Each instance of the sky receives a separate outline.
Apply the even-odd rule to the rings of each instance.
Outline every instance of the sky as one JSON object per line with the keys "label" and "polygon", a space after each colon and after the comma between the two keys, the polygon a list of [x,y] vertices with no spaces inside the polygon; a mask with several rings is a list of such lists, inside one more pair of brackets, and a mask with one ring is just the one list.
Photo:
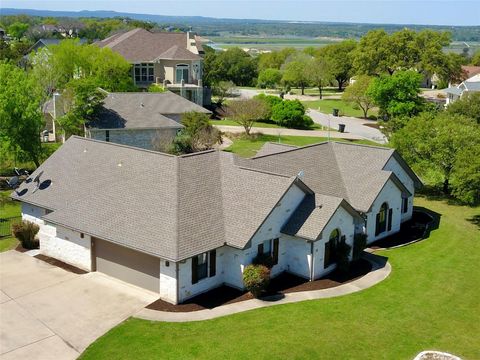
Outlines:
{"label": "sky", "polygon": [[260,19],[302,21],[353,22],[368,23],[382,23],[440,25],[480,25],[480,0],[455,1],[449,0],[355,0],[260,0],[256,1],[244,0],[140,0],[76,0],[0,0],[0,7],[9,8],[22,8],[46,10],[65,10],[69,11],[90,10],[111,10],[123,12],[166,15],[189,16],[203,16],[221,18]]}

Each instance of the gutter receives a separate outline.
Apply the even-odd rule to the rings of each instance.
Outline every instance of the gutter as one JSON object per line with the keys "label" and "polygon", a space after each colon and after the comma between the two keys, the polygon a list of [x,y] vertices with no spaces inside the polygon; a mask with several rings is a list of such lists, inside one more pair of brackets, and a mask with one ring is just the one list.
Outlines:
{"label": "gutter", "polygon": [[314,242],[310,242],[311,263],[310,270],[310,281],[313,281],[314,279],[314,246]]}

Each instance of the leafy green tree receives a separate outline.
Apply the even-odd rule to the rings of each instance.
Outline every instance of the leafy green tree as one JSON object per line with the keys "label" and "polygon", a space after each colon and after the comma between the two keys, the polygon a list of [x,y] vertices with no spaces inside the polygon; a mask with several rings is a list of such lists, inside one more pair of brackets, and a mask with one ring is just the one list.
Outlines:
{"label": "leafy green tree", "polygon": [[238,86],[249,86],[254,85],[254,82],[257,76],[257,64],[255,59],[239,48],[231,48],[226,51],[218,53],[210,53],[205,56],[204,67],[204,72],[206,83],[211,85],[219,82],[220,81],[231,81]]}
{"label": "leafy green tree", "polygon": [[385,30],[374,30],[370,31],[361,38],[355,50],[352,54],[353,62],[353,66],[357,74],[378,75],[385,73],[393,73],[394,69],[391,70],[389,60],[388,35]]}
{"label": "leafy green tree", "polygon": [[235,88],[235,84],[231,81],[220,81],[216,83],[212,86],[213,93],[217,98],[217,106],[221,107],[228,96],[232,94]]}
{"label": "leafy green tree", "polygon": [[277,51],[273,51],[269,53],[264,53],[259,55],[258,60],[258,68],[259,72],[268,69],[275,69],[280,70],[282,66],[288,58],[297,52],[297,50],[291,47],[287,47]]}
{"label": "leafy green tree", "polygon": [[371,77],[367,75],[360,75],[355,78],[355,82],[347,87],[342,95],[342,99],[347,102],[354,104],[360,108],[363,112],[364,118],[368,118],[368,111],[375,105],[374,99],[370,95],[368,91],[370,85],[372,81]]}
{"label": "leafy green tree", "polygon": [[301,88],[301,94],[304,95],[304,91],[306,86],[308,86],[310,80],[309,67],[311,63],[311,56],[303,53],[298,53],[290,57],[287,61],[283,68],[283,76],[282,81],[290,85]]}
{"label": "leafy green tree", "polygon": [[8,27],[8,34],[10,35],[16,39],[20,39],[24,36],[27,31],[29,27],[29,24],[19,22],[15,22]]}
{"label": "leafy green tree", "polygon": [[477,50],[472,57],[471,62],[472,65],[476,66],[480,66],[480,50]]}
{"label": "leafy green tree", "polygon": [[282,79],[282,73],[280,70],[272,68],[268,68],[260,72],[258,78],[257,82],[257,86],[261,88],[276,88],[279,83],[280,85],[280,83]]}
{"label": "leafy green tree", "polygon": [[255,121],[265,119],[266,114],[268,113],[268,109],[264,102],[260,100],[256,99],[247,99],[243,100],[239,100],[231,101],[228,105],[226,113],[232,120],[236,122],[244,128],[246,134],[248,137]]}
{"label": "leafy green tree", "polygon": [[[471,195],[471,185],[468,181],[477,181],[476,177],[464,175],[469,169],[478,167],[477,159],[468,160],[468,156],[479,152],[480,142],[480,128],[473,120],[460,115],[444,113],[434,114],[424,112],[408,121],[404,127],[392,135],[391,143],[402,155],[405,159],[419,174],[438,173],[442,180],[442,186],[445,194],[450,194],[453,185],[453,194],[460,195],[462,200],[467,200]],[[471,152],[463,153],[464,149],[472,149]],[[471,167],[463,162],[472,162]],[[451,183],[451,179],[456,181]]]}
{"label": "leafy green tree", "polygon": [[73,134],[82,135],[84,134],[85,125],[90,121],[94,120],[96,115],[100,110],[103,103],[106,93],[98,88],[95,79],[91,78],[83,78],[71,80],[62,94],[63,111],[65,115],[57,119],[58,124],[64,132],[66,138]]}
{"label": "leafy green tree", "polygon": [[[454,168],[452,174],[452,195],[465,203],[473,205],[480,203],[480,145],[478,142],[473,146],[465,146],[460,149],[455,159]],[[477,136],[480,136],[477,129]]]}
{"label": "leafy green tree", "polygon": [[257,95],[253,98],[262,101],[266,106],[268,111],[266,112],[264,117],[263,120],[270,120],[272,116],[272,110],[275,105],[282,102],[284,100],[278,96],[262,94]]}
{"label": "leafy green tree", "polygon": [[422,76],[414,71],[397,71],[391,76],[384,75],[374,79],[369,86],[366,95],[373,99],[376,105],[380,107],[380,114],[389,119],[393,117],[413,116],[422,111],[424,104],[424,100],[419,96],[420,92],[420,84]]}
{"label": "leafy green tree", "polygon": [[340,92],[353,74],[353,60],[352,55],[357,45],[355,41],[351,40],[346,40],[339,43],[328,45],[322,48],[320,48],[317,57],[324,58],[329,63],[331,75],[337,82]]}
{"label": "leafy green tree", "polygon": [[319,90],[319,96],[322,100],[322,91],[323,87],[333,80],[334,76],[333,73],[332,64],[327,58],[322,57],[312,58],[310,64],[307,70],[308,76],[311,84],[316,86]]}
{"label": "leafy green tree", "polygon": [[273,106],[272,111],[272,120],[278,124],[278,125],[290,128],[305,129],[311,128],[313,124],[313,120],[309,116],[305,115],[305,108],[302,103],[298,100],[285,100],[280,102]]}
{"label": "leafy green tree", "polygon": [[35,85],[23,70],[13,65],[4,63],[0,65],[0,139],[7,144],[10,149],[15,152],[20,151],[26,154],[31,161],[33,161],[36,166],[40,166],[40,158],[42,151],[40,139],[40,134],[44,126],[43,118],[40,106],[40,100],[36,95]]}
{"label": "leafy green tree", "polygon": [[469,118],[474,119],[480,125],[480,92],[467,92],[462,95],[463,96],[447,106],[447,113],[462,115]]}

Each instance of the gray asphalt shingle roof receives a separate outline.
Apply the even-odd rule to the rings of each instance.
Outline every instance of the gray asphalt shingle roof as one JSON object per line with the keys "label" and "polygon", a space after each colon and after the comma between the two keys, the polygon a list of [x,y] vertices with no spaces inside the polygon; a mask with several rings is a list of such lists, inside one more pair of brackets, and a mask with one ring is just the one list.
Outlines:
{"label": "gray asphalt shingle roof", "polygon": [[22,184],[13,198],[51,210],[44,219],[118,244],[174,261],[181,260],[226,244],[240,248],[244,247],[273,208],[296,179],[291,177],[244,169],[234,164],[232,154],[216,151],[212,151],[178,157],[151,151],[77,137],[72,137],[49,158],[32,174],[32,178],[42,172],[41,179],[43,186],[34,193],[34,182]]}
{"label": "gray asphalt shingle roof", "polygon": [[315,193],[346,199],[357,211],[367,212],[380,191],[390,178],[404,191],[407,191],[392,172],[382,170],[386,163],[396,153],[393,149],[363,145],[333,142],[325,142],[319,144],[311,145],[248,159],[237,159],[238,163],[250,167],[293,176],[303,171],[304,181]]}
{"label": "gray asphalt shingle roof", "polygon": [[168,117],[168,115],[179,115],[190,111],[210,114],[211,112],[204,108],[172,92],[168,91],[163,93],[148,92],[128,93],[109,93],[104,100],[103,107],[103,111],[97,115],[97,119],[88,125],[92,128],[108,129],[131,128],[182,128],[183,126],[176,121]]}
{"label": "gray asphalt shingle roof", "polygon": [[128,61],[132,63],[151,62],[161,58],[170,59],[177,59],[172,57],[176,52],[175,47],[184,49],[185,51],[178,50],[179,60],[199,60],[201,57],[187,49],[187,33],[181,33],[151,32],[141,28],[137,28],[126,32],[116,34],[96,43],[99,47],[108,47],[121,55]]}

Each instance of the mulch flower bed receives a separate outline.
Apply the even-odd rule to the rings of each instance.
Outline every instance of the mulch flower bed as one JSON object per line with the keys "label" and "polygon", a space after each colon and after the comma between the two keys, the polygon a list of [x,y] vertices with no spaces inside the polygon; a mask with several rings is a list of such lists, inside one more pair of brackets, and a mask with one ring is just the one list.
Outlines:
{"label": "mulch flower bed", "polygon": [[[269,288],[265,294],[266,300],[274,296],[282,297],[282,294],[304,291],[319,290],[335,287],[350,282],[363,276],[370,272],[372,268],[371,263],[364,258],[352,263],[348,273],[345,274],[335,271],[327,275],[323,278],[313,281],[308,281],[302,278],[289,273],[283,273],[271,280]],[[215,308],[219,306],[238,302],[254,298],[249,292],[241,291],[225,285],[199,295],[181,304],[174,305],[160,299],[152,303],[146,307],[147,309],[170,312],[189,312]]]}
{"label": "mulch flower bed", "polygon": [[401,228],[399,232],[375,242],[369,246],[372,249],[377,250],[375,249],[389,248],[403,245],[423,239],[426,228],[429,223],[433,221],[431,216],[426,213],[422,211],[414,211],[411,219],[401,224]]}
{"label": "mulch flower bed", "polygon": [[43,261],[55,266],[59,267],[69,272],[71,272],[77,274],[85,274],[88,272],[71,265],[70,265],[59,260],[51,257],[40,254],[37,255],[33,257]]}

